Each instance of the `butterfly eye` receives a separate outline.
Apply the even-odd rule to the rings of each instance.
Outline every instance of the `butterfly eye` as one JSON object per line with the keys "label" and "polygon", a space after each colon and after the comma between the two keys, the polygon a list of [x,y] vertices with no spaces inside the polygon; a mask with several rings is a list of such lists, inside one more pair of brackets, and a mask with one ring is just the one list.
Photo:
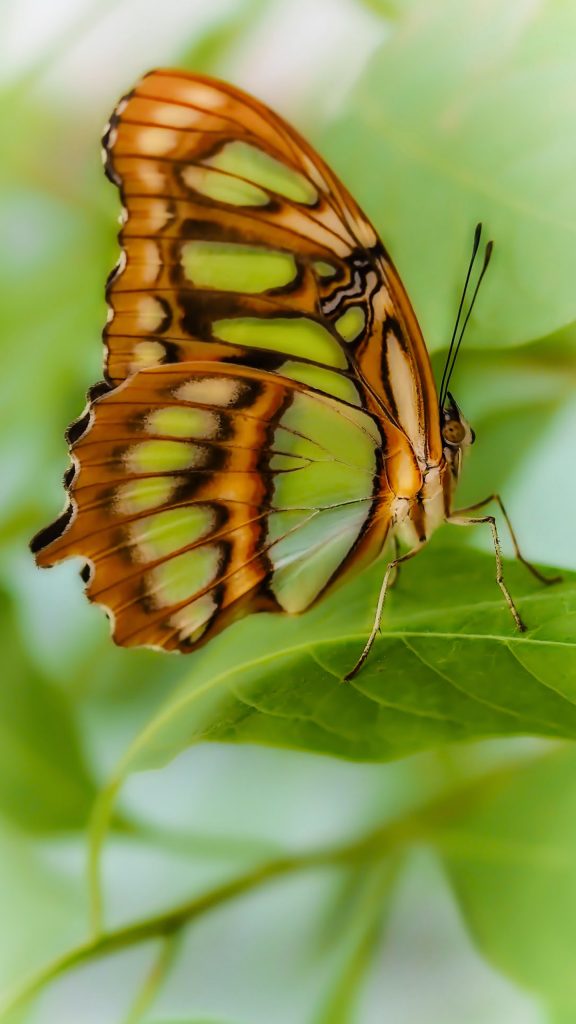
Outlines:
{"label": "butterfly eye", "polygon": [[444,425],[442,433],[445,441],[451,445],[459,445],[464,439],[466,435],[466,430],[463,424],[458,420],[453,419],[447,421]]}

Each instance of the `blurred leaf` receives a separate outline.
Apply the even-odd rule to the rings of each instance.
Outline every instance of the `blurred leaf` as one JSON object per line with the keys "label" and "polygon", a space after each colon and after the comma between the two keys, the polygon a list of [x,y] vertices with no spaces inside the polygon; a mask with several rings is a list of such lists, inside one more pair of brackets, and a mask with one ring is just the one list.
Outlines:
{"label": "blurred leaf", "polygon": [[411,8],[415,6],[416,0],[359,0],[360,4],[369,10],[390,20],[395,20],[406,14]]}
{"label": "blurred leaf", "polygon": [[0,930],[0,991],[2,995],[47,961],[81,940],[86,930],[85,900],[82,891],[84,887],[69,864],[79,850],[71,846],[59,860],[56,851],[25,838],[4,821],[0,820],[0,903],[2,907],[3,926]]}
{"label": "blurred leaf", "polygon": [[49,683],[28,659],[21,636],[7,597],[0,593],[0,642],[3,660],[3,684],[0,688],[0,806],[1,811],[28,830],[49,831],[82,827],[90,811],[94,795],[94,788],[80,751],[75,725],[68,705],[62,694]]}
{"label": "blurred leaf", "polygon": [[334,930],[327,944],[322,924],[340,896],[344,877],[349,875],[349,869],[319,869],[276,880],[260,890],[251,892],[213,910],[195,923],[182,937],[181,951],[150,1015],[153,1021],[176,1021],[245,1022],[252,1024],[287,1024],[316,1021],[313,1007],[321,1007],[337,976],[350,943],[345,932]]}
{"label": "blurred leaf", "polygon": [[491,0],[464,4],[457,0],[418,5],[417,17],[400,26],[374,56],[339,120],[325,136],[325,151],[376,223],[400,268],[433,347],[445,344],[451,327],[448,309],[455,310],[475,222],[481,219],[496,242],[495,259],[475,314],[472,335],[507,345],[543,336],[574,320],[576,312],[573,272],[574,256],[576,135],[573,130],[576,71],[573,43],[576,33],[576,6],[544,0]]}
{"label": "blurred leaf", "polygon": [[506,566],[507,579],[532,630],[525,638],[518,635],[494,580],[494,558],[462,549],[443,549],[438,542],[405,569],[385,611],[382,634],[361,674],[350,684],[342,684],[342,675],[355,663],[371,623],[383,569],[380,564],[297,619],[258,614],[232,627],[191,659],[190,674],[140,734],[122,762],[121,773],[163,764],[194,742],[207,739],[272,744],[322,752],[353,759],[383,761],[444,742],[489,735],[531,734],[576,737],[576,640],[575,636],[576,588],[573,580],[549,589],[535,583],[519,565]]}
{"label": "blurred leaf", "polygon": [[[507,351],[467,347],[460,355],[452,390],[476,434],[476,441],[467,458],[458,490],[457,504],[463,506],[496,491],[502,491],[513,475],[530,456],[558,413],[573,400],[576,388],[576,370],[573,347],[573,325],[560,335]],[[441,378],[445,355],[438,353],[433,362],[437,380]],[[552,500],[564,498],[559,480],[558,493],[550,496]],[[543,500],[540,512],[543,523],[547,508]],[[571,439],[567,438],[566,458],[570,458]]]}
{"label": "blurred leaf", "polygon": [[393,858],[362,866],[354,871],[342,894],[339,919],[335,914],[331,916],[330,938],[332,942],[335,935],[341,935],[341,961],[338,966],[334,982],[321,1010],[314,1017],[315,1024],[348,1024],[353,1018],[366,973],[372,962],[383,928],[383,922],[396,879],[398,865],[397,859]]}
{"label": "blurred leaf", "polygon": [[554,1019],[572,1021],[576,1012],[576,974],[574,970],[574,951],[576,947],[576,753],[572,747],[547,756],[517,772],[471,811],[463,806],[459,817],[437,835],[438,847],[471,932],[486,957],[502,971],[567,1015]]}
{"label": "blurred leaf", "polygon": [[149,1024],[241,1024],[237,1019],[208,1016],[193,1016],[179,1016],[169,1018],[165,1017],[159,1018],[158,1017],[150,1018]]}
{"label": "blurred leaf", "polygon": [[228,11],[224,17],[210,26],[185,49],[181,53],[177,61],[177,65],[195,72],[216,73],[218,69],[237,49],[243,38],[252,31],[260,16],[270,4],[265,0],[241,0],[233,11]]}

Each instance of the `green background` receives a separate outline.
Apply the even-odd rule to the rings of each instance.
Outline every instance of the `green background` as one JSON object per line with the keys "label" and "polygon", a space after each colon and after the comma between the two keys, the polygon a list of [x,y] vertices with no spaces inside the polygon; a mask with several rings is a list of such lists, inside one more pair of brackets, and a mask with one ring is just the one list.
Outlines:
{"label": "green background", "polygon": [[[389,0],[214,4],[121,0],[100,4],[5,0],[0,10],[2,157],[0,163],[1,373],[0,733],[0,1020],[13,1024],[536,1024],[576,1023],[576,725],[575,444],[576,430],[576,7],[567,0]],[[213,72],[255,92],[294,122],[327,157],[379,229],[407,285],[436,365],[441,370],[475,223],[481,219],[497,246],[452,387],[477,436],[459,492],[462,505],[500,489],[527,556],[565,571],[562,585],[543,589],[512,561],[505,566],[508,582],[531,629],[518,638],[494,580],[493,556],[483,530],[442,529],[424,554],[405,567],[387,607],[383,634],[366,669],[349,688],[339,682],[360,649],[372,616],[382,570],[378,565],[298,620],[252,616],[188,659],[114,649],[104,617],[84,601],[76,564],[36,571],[26,542],[61,509],[65,426],[80,412],[87,387],[101,376],[104,278],[117,259],[117,196],[102,174],[98,150],[100,131],[118,97],[155,64]]]}

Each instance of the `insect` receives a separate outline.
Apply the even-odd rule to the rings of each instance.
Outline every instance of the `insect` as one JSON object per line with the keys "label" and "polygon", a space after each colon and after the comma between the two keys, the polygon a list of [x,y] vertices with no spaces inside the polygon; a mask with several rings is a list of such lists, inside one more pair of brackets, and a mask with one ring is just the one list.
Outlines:
{"label": "insect", "polygon": [[[261,103],[229,85],[197,75],[161,69],[146,75],[116,108],[104,137],[105,168],[122,198],[121,258],[108,280],[105,382],[92,388],[85,412],[67,431],[73,464],[64,478],[69,500],[62,515],[33,539],[32,548],[41,567],[80,555],[89,599],[106,608],[117,644],[189,652],[239,617],[256,610],[301,613],[347,575],[379,557],[391,537],[403,544],[385,570],[372,631],[349,679],[363,665],[377,633],[390,580],[400,564],[415,555],[440,523],[488,524],[493,536],[499,585],[519,630],[525,627],[502,577],[502,560],[495,517],[475,514],[490,501],[497,502],[511,532],[517,555],[537,578],[551,583],[523,558],[498,494],[459,512],[451,508],[463,453],[475,437],[448,389],[469,311],[458,334],[466,292],[480,240],[479,228],[439,394],[419,325],[396,270],[370,223],[329,167],[291,127]],[[491,255],[489,243],[474,297]]]}

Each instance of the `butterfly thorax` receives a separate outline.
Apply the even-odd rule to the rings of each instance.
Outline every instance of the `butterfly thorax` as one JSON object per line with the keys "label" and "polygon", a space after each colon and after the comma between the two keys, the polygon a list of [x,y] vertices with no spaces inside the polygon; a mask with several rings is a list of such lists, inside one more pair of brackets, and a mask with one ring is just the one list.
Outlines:
{"label": "butterfly thorax", "polygon": [[442,440],[442,457],[436,462],[426,461],[417,455],[411,445],[405,444],[391,460],[388,467],[384,464],[387,485],[391,488],[395,496],[391,508],[391,530],[403,544],[410,548],[424,544],[449,515],[453,504],[453,498],[463,464],[463,454],[473,442],[475,435],[452,396],[448,394],[446,403],[440,417],[440,428]]}

